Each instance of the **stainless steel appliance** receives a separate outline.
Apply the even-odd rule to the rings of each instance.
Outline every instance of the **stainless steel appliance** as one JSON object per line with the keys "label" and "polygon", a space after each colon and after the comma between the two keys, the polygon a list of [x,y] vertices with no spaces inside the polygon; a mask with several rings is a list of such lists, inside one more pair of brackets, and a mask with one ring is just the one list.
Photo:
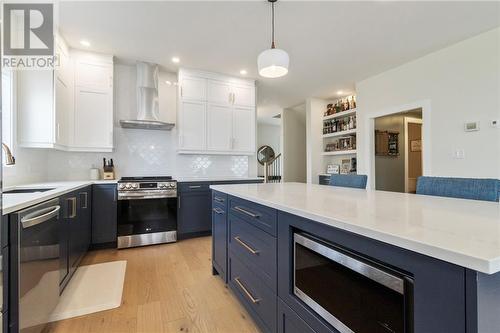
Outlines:
{"label": "stainless steel appliance", "polygon": [[118,183],[118,226],[117,230],[118,236],[117,243],[119,248],[125,248],[162,243],[175,242],[177,239],[177,182],[170,177],[122,177]]}
{"label": "stainless steel appliance", "polygon": [[18,249],[19,267],[19,328],[20,332],[32,333],[39,332],[43,330],[59,300],[60,291],[59,286],[59,268],[60,246],[59,241],[60,231],[60,222],[59,215],[61,207],[58,199],[54,199],[16,213],[18,220],[19,245]]}
{"label": "stainless steel appliance", "polygon": [[413,333],[413,282],[410,277],[383,266],[368,259],[304,233],[294,233],[294,294],[316,313],[342,333]]}

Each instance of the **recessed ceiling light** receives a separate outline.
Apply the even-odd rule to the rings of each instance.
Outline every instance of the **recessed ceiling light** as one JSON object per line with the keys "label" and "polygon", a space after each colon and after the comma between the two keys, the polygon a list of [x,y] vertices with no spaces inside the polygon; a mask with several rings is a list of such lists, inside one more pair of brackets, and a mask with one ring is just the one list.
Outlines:
{"label": "recessed ceiling light", "polygon": [[82,40],[81,39],[80,44],[85,47],[89,47],[90,46],[90,42],[86,40]]}
{"label": "recessed ceiling light", "polygon": [[341,90],[339,90],[338,92],[337,90],[337,95],[341,95],[345,93]]}
{"label": "recessed ceiling light", "polygon": [[248,72],[244,69],[240,70],[240,72],[241,75],[246,75],[247,73]]}
{"label": "recessed ceiling light", "polygon": [[168,85],[172,85],[172,82],[167,80],[167,81],[164,82]]}
{"label": "recessed ceiling light", "polygon": [[181,60],[177,57],[172,57],[172,62],[177,63],[181,62],[179,61]]}

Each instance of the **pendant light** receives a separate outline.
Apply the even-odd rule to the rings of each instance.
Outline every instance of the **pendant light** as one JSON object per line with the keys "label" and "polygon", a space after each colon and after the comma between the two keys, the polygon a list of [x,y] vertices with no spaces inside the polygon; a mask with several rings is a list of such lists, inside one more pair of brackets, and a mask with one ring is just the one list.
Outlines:
{"label": "pendant light", "polygon": [[286,51],[279,49],[275,47],[274,28],[274,3],[278,0],[267,0],[271,3],[272,11],[272,39],[271,48],[261,52],[257,59],[258,65],[259,74],[264,77],[271,78],[276,78],[284,76],[288,73],[289,61],[289,57]]}

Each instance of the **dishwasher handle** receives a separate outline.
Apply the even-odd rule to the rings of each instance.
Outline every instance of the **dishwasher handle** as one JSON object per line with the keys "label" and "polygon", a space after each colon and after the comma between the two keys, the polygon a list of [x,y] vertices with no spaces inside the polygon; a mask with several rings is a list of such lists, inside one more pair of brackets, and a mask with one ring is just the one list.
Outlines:
{"label": "dishwasher handle", "polygon": [[21,224],[24,229],[34,226],[49,220],[54,217],[59,215],[60,206],[56,205],[51,207],[45,208],[29,214],[21,219]]}

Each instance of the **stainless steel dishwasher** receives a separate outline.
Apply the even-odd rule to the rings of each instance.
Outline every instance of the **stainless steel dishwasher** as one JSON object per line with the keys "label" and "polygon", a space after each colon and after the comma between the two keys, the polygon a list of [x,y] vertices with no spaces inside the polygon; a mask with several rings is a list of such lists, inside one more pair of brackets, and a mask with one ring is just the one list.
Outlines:
{"label": "stainless steel dishwasher", "polygon": [[60,221],[59,216],[61,207],[57,198],[18,212],[19,230],[19,326],[20,332],[29,333],[42,332],[51,314],[59,300],[59,263],[60,250],[59,246],[60,228]]}

